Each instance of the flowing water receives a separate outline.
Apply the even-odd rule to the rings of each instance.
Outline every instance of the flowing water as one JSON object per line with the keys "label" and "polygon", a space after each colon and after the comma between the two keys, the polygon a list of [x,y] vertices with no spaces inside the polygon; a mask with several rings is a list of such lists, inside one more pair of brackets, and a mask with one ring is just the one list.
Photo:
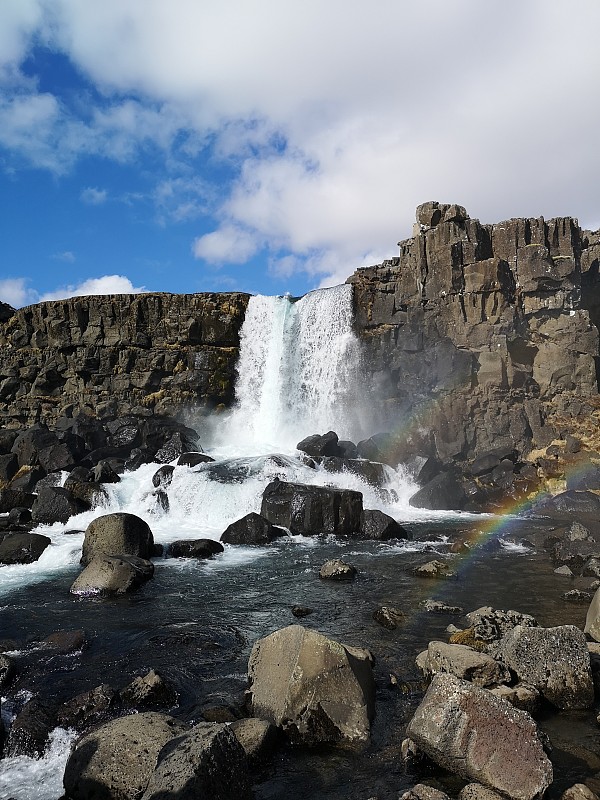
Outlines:
{"label": "flowing water", "polygon": [[[402,468],[387,470],[385,487],[371,487],[352,474],[334,474],[304,464],[294,446],[305,435],[334,428],[342,437],[355,439],[369,431],[353,389],[361,383],[358,345],[352,333],[351,298],[349,286],[312,293],[299,300],[258,297],[251,299],[243,331],[235,410],[200,436],[216,463],[177,468],[168,490],[169,512],[158,506],[151,479],[159,465],[145,465],[108,488],[107,505],[73,518],[66,524],[38,528],[53,541],[36,564],[0,568],[0,640],[11,641],[14,656],[28,666],[22,683],[17,680],[1,703],[6,724],[31,695],[59,703],[105,682],[118,689],[153,667],[175,687],[179,699],[171,714],[196,722],[208,706],[240,707],[243,697],[248,656],[254,640],[295,621],[290,608],[297,603],[315,610],[301,622],[348,644],[370,647],[376,659],[377,709],[371,744],[362,750],[340,748],[317,751],[283,747],[255,785],[256,800],[315,798],[345,799],[394,798],[415,781],[404,770],[399,755],[404,726],[422,695],[423,685],[413,658],[433,639],[447,639],[446,625],[461,622],[461,614],[431,614],[422,603],[431,597],[468,611],[485,604],[534,614],[542,625],[583,624],[586,608],[564,602],[559,595],[577,583],[555,577],[546,555],[522,541],[548,525],[548,521],[508,519],[499,527],[491,517],[416,511],[407,502],[415,488]],[[157,558],[155,576],[137,594],[117,599],[80,599],[68,592],[78,571],[84,529],[95,516],[112,511],[129,511],[147,520],[157,542],[166,547],[175,539],[219,538],[227,524],[251,511],[259,511],[263,489],[274,477],[311,484],[345,486],[363,491],[365,508],[381,508],[406,526],[413,540],[387,543],[336,540],[332,537],[285,537],[266,547],[226,546],[224,553],[208,561]],[[55,729],[42,759],[6,758],[0,761],[0,800],[56,800],[61,796],[62,774],[74,732]],[[592,713],[548,718],[562,777],[553,793],[600,770],[600,745]],[[88,647],[63,657],[41,649],[38,643],[54,631],[85,629]],[[414,565],[437,557],[454,559],[457,579],[441,582],[417,579],[409,572]],[[351,585],[320,581],[317,568],[331,557],[340,557],[356,565],[359,577]],[[390,632],[373,622],[373,611],[383,604],[403,609],[407,623]],[[449,545],[456,536],[481,531],[468,559],[449,555]]]}

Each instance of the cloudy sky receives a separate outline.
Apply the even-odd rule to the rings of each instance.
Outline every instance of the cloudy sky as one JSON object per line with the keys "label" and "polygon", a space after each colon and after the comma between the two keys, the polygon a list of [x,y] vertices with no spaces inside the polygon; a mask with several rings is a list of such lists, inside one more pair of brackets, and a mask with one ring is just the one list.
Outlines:
{"label": "cloudy sky", "polygon": [[15,306],[68,295],[140,290],[182,292],[242,290],[270,294],[297,293],[343,281],[357,268],[397,254],[397,240],[410,236],[416,204],[430,199],[459,203],[485,223],[517,216],[576,216],[585,228],[600,228],[600,1],[587,0],[287,0],[0,0],[0,299]]}

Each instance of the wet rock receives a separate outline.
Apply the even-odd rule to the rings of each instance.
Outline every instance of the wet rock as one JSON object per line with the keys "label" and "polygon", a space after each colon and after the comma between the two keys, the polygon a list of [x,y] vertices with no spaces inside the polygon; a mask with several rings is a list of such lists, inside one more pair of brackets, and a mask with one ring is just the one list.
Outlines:
{"label": "wet rock", "polygon": [[322,533],[341,535],[350,535],[359,530],[362,510],[362,494],[354,491],[286,482],[275,479],[264,490],[261,508],[261,514],[273,524],[287,528],[294,534],[311,535]]}
{"label": "wet rock", "polygon": [[8,533],[0,542],[0,564],[28,564],[37,561],[45,550],[51,543],[51,539],[44,535],[32,533]]}
{"label": "wet rock", "polygon": [[152,478],[153,487],[162,488],[168,487],[172,481],[175,467],[171,465],[164,465],[155,472]]}
{"label": "wet rock", "polygon": [[56,708],[53,702],[39,697],[32,697],[19,712],[11,725],[5,749],[5,757],[27,756],[37,759],[43,755],[50,733],[56,725]]}
{"label": "wet rock", "polygon": [[449,674],[437,674],[433,679],[424,699],[416,711],[407,728],[407,734],[436,764],[468,780],[475,780],[493,790],[517,800],[531,800],[541,797],[552,781],[552,765],[544,752],[534,720],[525,712],[519,711],[487,690],[476,687]]}
{"label": "wet rock", "polygon": [[170,708],[177,702],[177,695],[173,687],[168,684],[161,675],[154,670],[150,670],[146,675],[137,677],[126,687],[120,691],[119,695],[123,704],[137,709],[160,708]]}
{"label": "wet rock", "polygon": [[10,510],[7,518],[8,528],[13,529],[17,528],[20,526],[28,526],[32,521],[32,515],[30,509],[22,507],[17,507]]}
{"label": "wet rock", "polygon": [[45,648],[50,649],[56,654],[63,655],[70,655],[79,652],[85,648],[88,643],[85,631],[78,629],[76,630],[62,631],[57,631],[51,634],[42,641],[42,644]]}
{"label": "wet rock", "polygon": [[467,499],[459,476],[453,472],[442,472],[436,476],[409,499],[409,503],[412,507],[439,510],[459,510],[463,508]]}
{"label": "wet rock", "polygon": [[317,632],[293,625],[277,631],[255,643],[249,659],[250,705],[253,715],[271,722],[285,731],[292,739],[309,745],[342,740],[365,741],[369,738],[370,726],[374,713],[375,687],[369,651],[343,645]]}
{"label": "wet rock", "polygon": [[201,723],[165,744],[158,755],[156,767],[141,800],[165,800],[172,797],[205,797],[214,800],[242,800],[250,796],[250,787],[247,763],[244,749],[229,726],[215,723]]}
{"label": "wet rock", "polygon": [[536,687],[546,699],[561,709],[581,709],[589,707],[593,703],[594,694],[589,654],[584,634],[577,627],[569,625],[550,628],[534,627],[525,627],[518,625],[506,634],[497,644],[494,654],[504,662],[518,677],[522,681]]}
{"label": "wet rock", "polygon": [[465,615],[471,626],[472,633],[474,638],[483,642],[488,643],[499,640],[508,632],[518,625],[525,627],[534,627],[538,625],[537,621],[530,615],[512,610],[495,610],[487,605]]}
{"label": "wet rock", "polygon": [[562,598],[568,602],[579,604],[584,604],[588,605],[593,598],[593,593],[584,591],[577,589],[573,589],[563,594],[562,593]]}
{"label": "wet rock", "polygon": [[145,791],[154,771],[159,753],[166,743],[186,730],[182,723],[169,716],[153,712],[131,715],[110,721],[95,729],[77,741],[67,762],[63,780],[66,795],[72,800],[88,800],[92,797],[102,800],[135,800]]}
{"label": "wet rock", "polygon": [[463,613],[463,609],[461,607],[448,605],[442,602],[431,599],[426,599],[422,604],[425,611],[429,613],[446,614],[459,614]]}
{"label": "wet rock", "polygon": [[152,562],[135,556],[127,555],[98,555],[93,558],[72,584],[70,592],[77,595],[119,595],[134,592],[153,576],[154,568]]}
{"label": "wet rock", "polygon": [[419,666],[424,669],[425,675],[434,675],[440,673],[448,673],[481,687],[489,687],[510,682],[511,676],[507,668],[486,653],[477,651],[467,646],[458,644],[449,644],[439,641],[433,641],[429,643],[426,658],[420,658]]}
{"label": "wet rock", "polygon": [[8,687],[17,673],[16,665],[13,659],[9,656],[3,653],[0,653],[0,692]]}
{"label": "wet rock", "polygon": [[450,797],[446,793],[425,784],[417,784],[403,794],[399,796],[399,800],[450,800]]}
{"label": "wet rock", "polygon": [[386,484],[387,480],[386,466],[384,464],[362,459],[353,459],[337,457],[323,457],[318,459],[321,466],[327,472],[347,474],[354,475],[369,485],[380,489]]}
{"label": "wet rock", "polygon": [[559,541],[555,546],[553,556],[555,562],[561,565],[567,565],[573,570],[580,571],[588,560],[592,558],[600,558],[600,545],[592,540],[585,539],[572,541],[566,540]]}
{"label": "wet rock", "polygon": [[104,554],[125,554],[137,556],[143,559],[151,558],[154,551],[154,542],[151,530],[147,523],[135,515],[121,512],[101,516],[92,521],[86,529],[82,551],[81,563],[85,565],[97,556]]}
{"label": "wet rock", "polygon": [[566,565],[564,565],[553,570],[555,574],[570,578],[574,577],[574,572]]}
{"label": "wet rock", "polygon": [[281,741],[281,732],[272,724],[264,720],[254,718],[238,719],[229,726],[243,748],[250,768],[255,768],[264,763],[272,756]]}
{"label": "wet rock", "polygon": [[384,541],[392,539],[411,539],[410,534],[395,520],[390,516],[378,510],[364,510],[361,515],[360,527],[359,531],[361,539]]}
{"label": "wet rock", "polygon": [[274,525],[265,517],[255,513],[251,512],[228,526],[220,538],[221,541],[229,544],[244,545],[265,545],[282,536],[286,535],[286,531],[281,528]]}
{"label": "wet rock", "polygon": [[121,481],[120,477],[108,460],[101,460],[93,467],[92,472],[94,482],[99,483],[117,483]]}
{"label": "wet rock", "polygon": [[81,731],[106,720],[109,716],[120,704],[118,693],[107,684],[103,684],[83,693],[62,704],[57,713],[57,724],[65,728],[74,728]]}
{"label": "wet rock", "polygon": [[169,545],[167,554],[171,557],[178,558],[191,558],[202,559],[209,558],[224,551],[223,547],[220,543],[210,539],[198,539],[196,540],[177,540]]}
{"label": "wet rock", "polygon": [[340,455],[338,444],[338,436],[334,431],[330,431],[322,435],[316,434],[307,437],[297,444],[296,448],[301,451],[312,457],[331,456],[336,456]]}
{"label": "wet rock", "polygon": [[419,577],[435,579],[447,579],[454,576],[448,563],[436,559],[414,568],[412,571],[413,574]]}
{"label": "wet rock", "polygon": [[20,507],[24,507],[31,508],[35,499],[34,495],[27,492],[10,488],[0,489],[0,513],[9,513],[13,508]]}
{"label": "wet rock", "polygon": [[553,497],[547,504],[550,508],[565,514],[593,514],[598,515],[600,512],[600,497],[590,491],[576,491],[572,490],[561,493]]}
{"label": "wet rock", "polygon": [[91,508],[91,503],[78,498],[66,489],[59,487],[47,487],[40,491],[32,506],[32,520],[37,524],[52,524],[58,522],[65,523],[73,516],[84,512]]}
{"label": "wet rock", "polygon": [[388,630],[393,630],[406,621],[406,616],[404,612],[397,608],[386,606],[382,606],[373,613],[373,620],[383,627]]}
{"label": "wet rock", "polygon": [[291,607],[291,612],[295,618],[302,618],[308,616],[315,611],[311,608],[306,606],[299,605],[295,605]]}
{"label": "wet rock", "polygon": [[339,581],[353,581],[357,574],[356,568],[340,559],[333,559],[324,563],[319,570],[319,576],[324,579]]}
{"label": "wet rock", "polygon": [[187,452],[180,455],[177,461],[177,465],[193,467],[203,463],[215,462],[215,459],[202,452]]}

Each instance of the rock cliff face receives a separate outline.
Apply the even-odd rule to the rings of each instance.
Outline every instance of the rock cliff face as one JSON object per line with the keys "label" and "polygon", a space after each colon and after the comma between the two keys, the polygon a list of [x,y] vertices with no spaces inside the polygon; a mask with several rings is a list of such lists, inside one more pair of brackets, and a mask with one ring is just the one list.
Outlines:
{"label": "rock cliff face", "polygon": [[598,385],[600,302],[600,236],[582,231],[575,219],[513,219],[489,226],[469,217],[463,207],[432,202],[419,206],[413,238],[400,242],[400,255],[376,266],[360,269],[348,280],[354,285],[357,327],[365,345],[374,383],[388,425],[404,439],[406,450],[448,458],[468,458],[495,447],[515,447],[522,452],[548,445],[556,436],[574,433],[592,448],[598,427]]}
{"label": "rock cliff face", "polygon": [[6,427],[24,425],[41,420],[50,424],[70,410],[91,408],[101,418],[125,414],[138,406],[160,413],[174,413],[189,405],[204,408],[230,403],[233,396],[235,365],[239,349],[239,333],[249,296],[241,293],[177,295],[156,294],[80,297],[38,304],[15,311],[4,304],[0,310],[0,421]]}

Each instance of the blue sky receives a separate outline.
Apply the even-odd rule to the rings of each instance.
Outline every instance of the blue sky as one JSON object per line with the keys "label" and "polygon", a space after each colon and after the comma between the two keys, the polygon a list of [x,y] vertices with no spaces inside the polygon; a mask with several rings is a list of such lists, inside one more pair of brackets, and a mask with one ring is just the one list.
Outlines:
{"label": "blue sky", "polygon": [[464,204],[471,215],[489,223],[514,216],[577,216],[584,227],[600,227],[600,151],[596,143],[600,126],[600,50],[597,46],[600,12],[597,0],[550,3],[539,0],[404,0],[326,0],[168,0],[0,0],[0,299],[15,306],[74,294],[140,290],[182,292],[242,290],[269,294],[298,293],[344,281],[356,268],[397,254],[397,240],[410,236],[415,205],[429,199]]}

